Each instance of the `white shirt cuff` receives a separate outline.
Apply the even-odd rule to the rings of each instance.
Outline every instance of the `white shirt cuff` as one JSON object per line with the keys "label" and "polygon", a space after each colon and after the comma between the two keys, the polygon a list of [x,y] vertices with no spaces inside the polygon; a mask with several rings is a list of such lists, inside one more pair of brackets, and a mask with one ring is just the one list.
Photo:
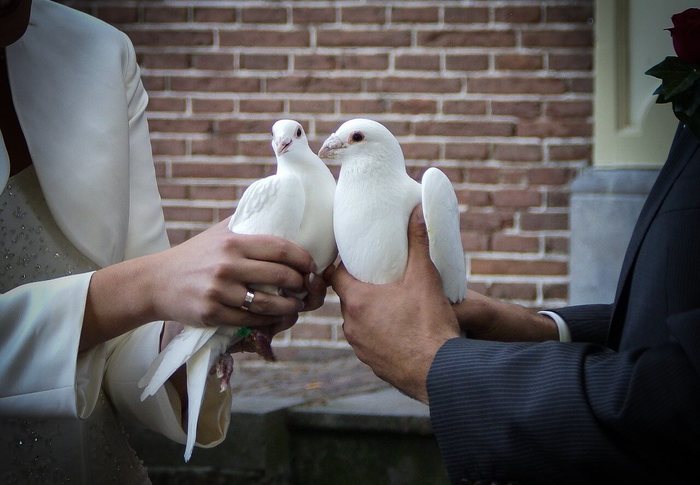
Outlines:
{"label": "white shirt cuff", "polygon": [[571,335],[568,326],[561,316],[554,312],[548,311],[541,311],[537,313],[550,317],[554,321],[557,327],[559,335],[559,342],[571,342]]}

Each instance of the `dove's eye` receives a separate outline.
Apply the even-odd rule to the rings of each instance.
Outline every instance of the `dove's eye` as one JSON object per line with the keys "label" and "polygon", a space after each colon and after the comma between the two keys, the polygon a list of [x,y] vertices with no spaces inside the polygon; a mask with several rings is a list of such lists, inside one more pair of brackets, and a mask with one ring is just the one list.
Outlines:
{"label": "dove's eye", "polygon": [[296,136],[298,139],[301,136],[302,132],[301,128],[300,127],[297,129]]}
{"label": "dove's eye", "polygon": [[354,142],[360,142],[364,140],[364,136],[362,132],[356,131],[358,132],[354,132],[351,136],[351,140]]}

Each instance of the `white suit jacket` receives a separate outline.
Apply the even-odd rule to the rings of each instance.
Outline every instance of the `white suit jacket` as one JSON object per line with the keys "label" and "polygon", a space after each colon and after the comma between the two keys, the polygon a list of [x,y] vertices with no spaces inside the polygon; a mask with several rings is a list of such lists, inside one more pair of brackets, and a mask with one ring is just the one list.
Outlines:
{"label": "white suit jacket", "polygon": [[[169,247],[158,192],[145,113],[147,97],[141,81],[133,47],[126,35],[93,17],[47,0],[34,0],[29,26],[24,36],[6,49],[10,84],[15,106],[45,199],[60,229],[80,251],[101,267]],[[184,444],[185,434],[180,423],[180,402],[168,386],[142,404],[136,384],[158,353],[162,321],[149,324],[78,356],[78,346],[91,272],[21,286],[0,296],[0,416],[89,416],[102,386],[120,414]],[[198,435],[199,446],[213,446],[223,440],[229,423],[230,393],[208,395],[205,431]],[[6,186],[9,172],[9,156],[0,138],[0,190]]]}

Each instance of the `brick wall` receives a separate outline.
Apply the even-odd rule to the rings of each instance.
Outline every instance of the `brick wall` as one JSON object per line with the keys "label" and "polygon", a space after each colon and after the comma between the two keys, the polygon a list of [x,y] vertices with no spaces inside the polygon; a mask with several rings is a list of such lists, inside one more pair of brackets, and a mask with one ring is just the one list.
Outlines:
{"label": "brick wall", "polygon": [[[271,123],[280,118],[292,118],[304,123],[313,150],[343,121],[358,116],[374,118],[386,124],[401,141],[410,174],[418,176],[430,165],[438,166],[451,177],[461,203],[463,240],[467,256],[470,287],[489,295],[537,307],[563,304],[568,296],[569,182],[590,161],[592,141],[592,0],[498,1],[347,0],[253,1],[216,0],[194,1],[66,1],[126,31],[135,45],[150,99],[148,119],[170,241],[177,244],[229,215],[243,191],[254,180],[274,172],[274,159],[269,143]],[[276,346],[345,348],[336,296],[329,296],[327,305],[280,338]]]}

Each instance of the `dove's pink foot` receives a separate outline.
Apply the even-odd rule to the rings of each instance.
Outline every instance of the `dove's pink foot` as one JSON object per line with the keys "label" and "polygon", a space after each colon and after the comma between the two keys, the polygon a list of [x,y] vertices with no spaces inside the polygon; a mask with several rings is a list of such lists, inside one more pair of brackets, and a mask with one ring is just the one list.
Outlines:
{"label": "dove's pink foot", "polygon": [[215,371],[216,377],[220,379],[220,392],[224,392],[230,385],[230,379],[232,375],[233,371],[234,361],[232,355],[229,353],[223,353],[219,358],[215,365],[213,370]]}

